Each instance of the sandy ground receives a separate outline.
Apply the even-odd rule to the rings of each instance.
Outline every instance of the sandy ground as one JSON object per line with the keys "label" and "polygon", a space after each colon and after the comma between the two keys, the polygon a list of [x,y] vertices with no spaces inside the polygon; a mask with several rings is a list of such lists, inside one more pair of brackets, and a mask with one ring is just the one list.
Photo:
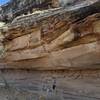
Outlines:
{"label": "sandy ground", "polygon": [[99,70],[93,71],[62,71],[58,72],[54,71],[45,71],[47,72],[39,71],[24,71],[20,70],[14,71],[15,70],[10,70],[8,71],[2,71],[1,75],[0,76],[0,100],[100,100],[100,72]]}

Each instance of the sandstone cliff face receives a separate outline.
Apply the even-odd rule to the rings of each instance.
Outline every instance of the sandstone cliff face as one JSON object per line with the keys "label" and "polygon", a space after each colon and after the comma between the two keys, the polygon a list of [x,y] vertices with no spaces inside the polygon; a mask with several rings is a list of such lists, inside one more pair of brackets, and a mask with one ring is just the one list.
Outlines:
{"label": "sandstone cliff face", "polygon": [[67,7],[65,8],[72,10],[70,9],[75,9],[86,6],[98,1],[99,0],[90,0],[92,1],[88,0],[27,0],[29,1],[25,0],[11,0],[6,4],[1,6],[0,9],[0,20],[7,22],[11,22],[15,17],[25,14],[32,13],[34,10],[39,9],[44,9],[58,7]]}
{"label": "sandstone cliff face", "polygon": [[[99,1],[97,2],[89,5],[89,6],[78,8],[80,9],[70,10],[70,11],[65,8],[58,8],[41,11],[40,12],[27,15],[18,17],[10,24],[8,26],[8,30],[3,33],[5,38],[4,43],[4,44],[6,51],[5,55],[5,59],[7,63],[12,64],[11,68],[17,68],[17,65],[18,66],[25,68],[31,68],[36,69],[34,68],[41,69],[52,70],[52,68],[56,70],[59,69],[67,69],[76,67],[77,68],[81,68],[85,67],[89,68],[92,64],[94,65],[100,62],[99,59],[100,58],[99,53],[100,48],[99,46],[100,28],[99,30],[100,24],[100,17],[99,10],[100,6],[98,4],[100,3]],[[90,59],[92,55],[93,57],[94,55],[93,59]],[[15,65],[16,67],[12,67]],[[83,15],[80,14],[83,13]],[[26,66],[29,65],[31,66]]]}
{"label": "sandstone cliff face", "polygon": [[11,0],[6,4],[1,6],[0,16],[0,20],[8,22],[12,21],[15,17],[25,14],[32,13],[33,10],[36,9],[40,9],[38,8],[45,9],[52,5],[52,0],[27,0],[29,1],[25,0]]}
{"label": "sandstone cliff face", "polygon": [[[2,28],[0,28],[0,53],[1,57],[0,62],[0,99],[3,100],[100,100],[100,1],[98,0],[58,0],[60,1],[53,0],[53,6],[59,6],[59,3],[65,7],[61,7],[43,10],[39,10],[26,15],[16,17],[12,22],[5,25],[2,24]],[[25,0],[22,2],[27,1]],[[2,44],[2,49],[1,47]]]}

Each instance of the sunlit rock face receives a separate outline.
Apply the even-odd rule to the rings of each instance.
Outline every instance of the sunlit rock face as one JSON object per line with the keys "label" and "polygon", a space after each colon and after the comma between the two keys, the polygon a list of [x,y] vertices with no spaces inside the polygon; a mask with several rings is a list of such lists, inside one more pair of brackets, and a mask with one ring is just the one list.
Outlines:
{"label": "sunlit rock face", "polygon": [[3,33],[2,35],[2,30],[6,28],[4,27],[6,27],[4,22],[0,22],[0,58],[2,58],[4,53],[4,46],[2,42],[4,38]]}
{"label": "sunlit rock face", "polygon": [[0,28],[4,26],[5,24],[6,23],[0,22]]}

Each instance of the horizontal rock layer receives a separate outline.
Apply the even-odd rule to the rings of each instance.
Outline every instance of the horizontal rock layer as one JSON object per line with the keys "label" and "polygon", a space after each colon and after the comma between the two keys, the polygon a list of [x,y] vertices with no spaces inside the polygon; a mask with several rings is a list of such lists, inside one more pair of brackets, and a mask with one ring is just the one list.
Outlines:
{"label": "horizontal rock layer", "polygon": [[4,67],[10,66],[8,67],[11,68],[32,68],[38,70],[55,70],[59,69],[80,68],[89,68],[94,66],[94,68],[98,68],[98,67],[100,60],[99,49],[100,51],[100,8],[99,1],[94,2],[96,3],[92,3],[87,6],[75,9],[66,10],[68,9],[66,8],[56,8],[42,11],[38,13],[35,13],[28,15],[15,18],[15,19],[12,23],[8,25],[8,30],[2,30],[2,32],[4,36],[5,37],[3,42],[4,44],[5,49],[4,62],[5,60],[7,66]]}

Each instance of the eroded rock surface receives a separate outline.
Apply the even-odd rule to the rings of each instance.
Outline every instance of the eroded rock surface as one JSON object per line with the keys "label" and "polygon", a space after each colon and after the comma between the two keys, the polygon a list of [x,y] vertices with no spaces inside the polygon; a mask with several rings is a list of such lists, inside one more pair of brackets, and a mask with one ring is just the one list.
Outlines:
{"label": "eroded rock surface", "polygon": [[[53,6],[59,8],[52,8],[45,10],[40,11],[36,11],[30,14],[16,17],[12,22],[5,25],[0,30],[0,44],[3,48],[1,53],[0,66],[0,100],[100,100],[100,1],[98,0],[53,0]],[[63,7],[59,7],[60,4]]]}

